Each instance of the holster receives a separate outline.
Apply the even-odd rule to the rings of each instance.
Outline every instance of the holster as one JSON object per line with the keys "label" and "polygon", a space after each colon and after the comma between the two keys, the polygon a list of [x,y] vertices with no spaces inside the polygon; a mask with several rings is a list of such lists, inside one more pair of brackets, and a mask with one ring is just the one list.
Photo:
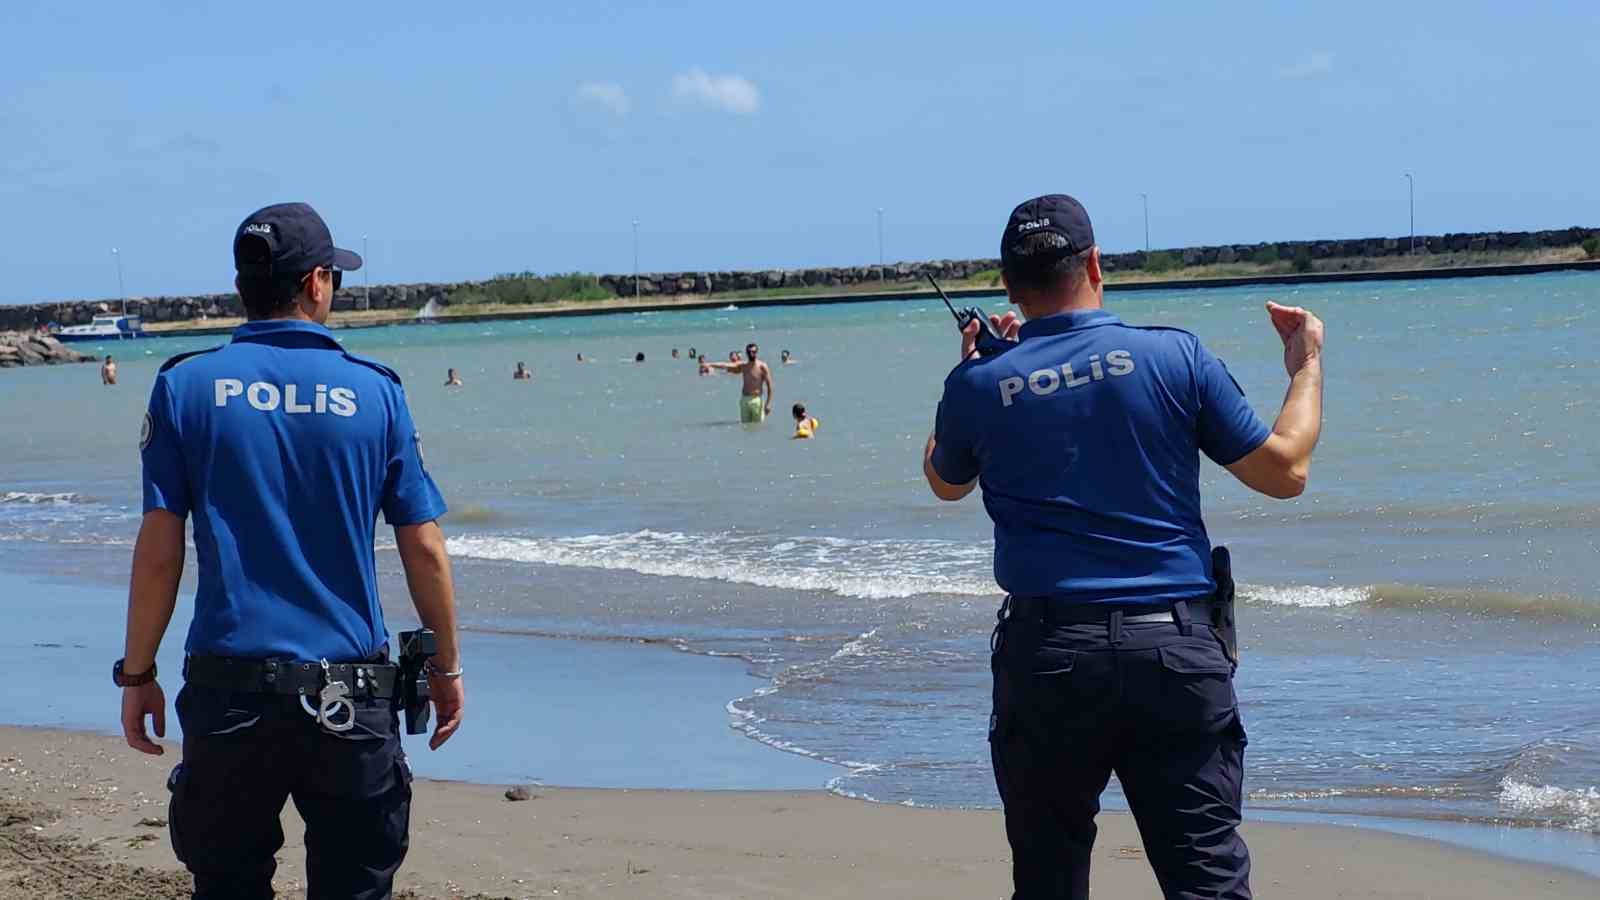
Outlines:
{"label": "holster", "polygon": [[1238,637],[1235,613],[1235,583],[1233,577],[1230,551],[1224,546],[1217,546],[1212,549],[1213,576],[1216,584],[1216,590],[1211,603],[1212,624],[1220,638],[1230,661],[1236,668],[1239,660],[1238,649]]}
{"label": "holster", "polygon": [[426,732],[430,716],[431,689],[428,677],[427,662],[438,651],[435,633],[431,629],[421,628],[413,631],[402,632],[399,636],[400,652],[400,694],[406,722],[406,733],[415,735]]}

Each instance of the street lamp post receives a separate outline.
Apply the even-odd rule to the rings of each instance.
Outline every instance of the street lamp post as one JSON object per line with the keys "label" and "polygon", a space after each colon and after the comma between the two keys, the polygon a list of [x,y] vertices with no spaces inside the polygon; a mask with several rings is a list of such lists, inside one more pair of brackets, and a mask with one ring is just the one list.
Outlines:
{"label": "street lamp post", "polygon": [[126,316],[126,299],[123,275],[119,249],[114,247],[111,251],[115,260],[117,272],[119,289],[119,296],[121,304],[121,314]]}
{"label": "street lamp post", "polygon": [[879,262],[879,268],[880,282],[885,279],[884,269],[885,260],[883,232],[883,217],[884,209],[880,207],[876,209],[877,223],[878,252]]}
{"label": "street lamp post", "polygon": [[1140,194],[1143,205],[1144,229],[1144,240],[1146,253],[1148,254],[1150,250],[1149,227],[1148,204],[1148,196],[1145,192]]}
{"label": "street lamp post", "polygon": [[1414,255],[1415,251],[1414,197],[1414,178],[1410,172],[1404,174],[1408,181],[1408,202],[1410,223],[1409,230],[1408,255]]}
{"label": "street lamp post", "polygon": [[364,295],[364,307],[365,311],[370,311],[370,262],[368,256],[368,236],[363,233],[362,240],[363,251]]}
{"label": "street lamp post", "polygon": [[640,295],[639,270],[638,230],[639,220],[632,220],[633,236],[633,248],[634,254],[633,267],[633,271],[635,286],[635,299],[638,300]]}

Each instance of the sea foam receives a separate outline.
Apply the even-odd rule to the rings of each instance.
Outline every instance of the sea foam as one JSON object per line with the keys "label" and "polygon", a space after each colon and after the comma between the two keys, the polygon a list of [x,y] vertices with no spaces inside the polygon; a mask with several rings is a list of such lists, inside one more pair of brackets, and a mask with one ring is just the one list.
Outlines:
{"label": "sea foam", "polygon": [[781,589],[831,592],[845,597],[876,600],[935,594],[996,596],[1001,592],[991,578],[971,575],[989,569],[989,551],[983,546],[935,540],[867,540],[821,537],[764,538],[730,533],[696,534],[643,530],[629,533],[570,537],[452,537],[447,543],[452,554],[471,558],[626,571],[658,576],[707,579]]}
{"label": "sea foam", "polygon": [[1600,833],[1600,789],[1593,787],[1572,789],[1548,785],[1535,785],[1508,778],[1501,782],[1499,801],[1502,808],[1517,814],[1545,819],[1568,829]]}

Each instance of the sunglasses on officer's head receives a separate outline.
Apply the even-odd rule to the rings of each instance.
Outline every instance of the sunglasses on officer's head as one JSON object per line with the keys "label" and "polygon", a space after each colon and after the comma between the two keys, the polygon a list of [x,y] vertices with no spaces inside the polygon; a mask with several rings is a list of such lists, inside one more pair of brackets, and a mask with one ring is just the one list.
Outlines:
{"label": "sunglasses on officer's head", "polygon": [[[318,267],[322,271],[328,272],[331,274],[333,290],[335,291],[339,290],[342,284],[342,270],[334,269],[330,267]],[[304,277],[307,279],[313,278],[318,270],[314,269]]]}

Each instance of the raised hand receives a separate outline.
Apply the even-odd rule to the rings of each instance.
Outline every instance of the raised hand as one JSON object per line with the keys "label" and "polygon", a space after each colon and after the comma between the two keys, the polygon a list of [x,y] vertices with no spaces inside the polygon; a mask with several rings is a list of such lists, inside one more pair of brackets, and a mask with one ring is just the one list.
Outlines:
{"label": "raised hand", "polygon": [[1270,321],[1283,342],[1285,368],[1291,378],[1300,372],[1311,361],[1319,359],[1323,347],[1324,325],[1318,317],[1304,308],[1285,306],[1269,301],[1266,305]]}

